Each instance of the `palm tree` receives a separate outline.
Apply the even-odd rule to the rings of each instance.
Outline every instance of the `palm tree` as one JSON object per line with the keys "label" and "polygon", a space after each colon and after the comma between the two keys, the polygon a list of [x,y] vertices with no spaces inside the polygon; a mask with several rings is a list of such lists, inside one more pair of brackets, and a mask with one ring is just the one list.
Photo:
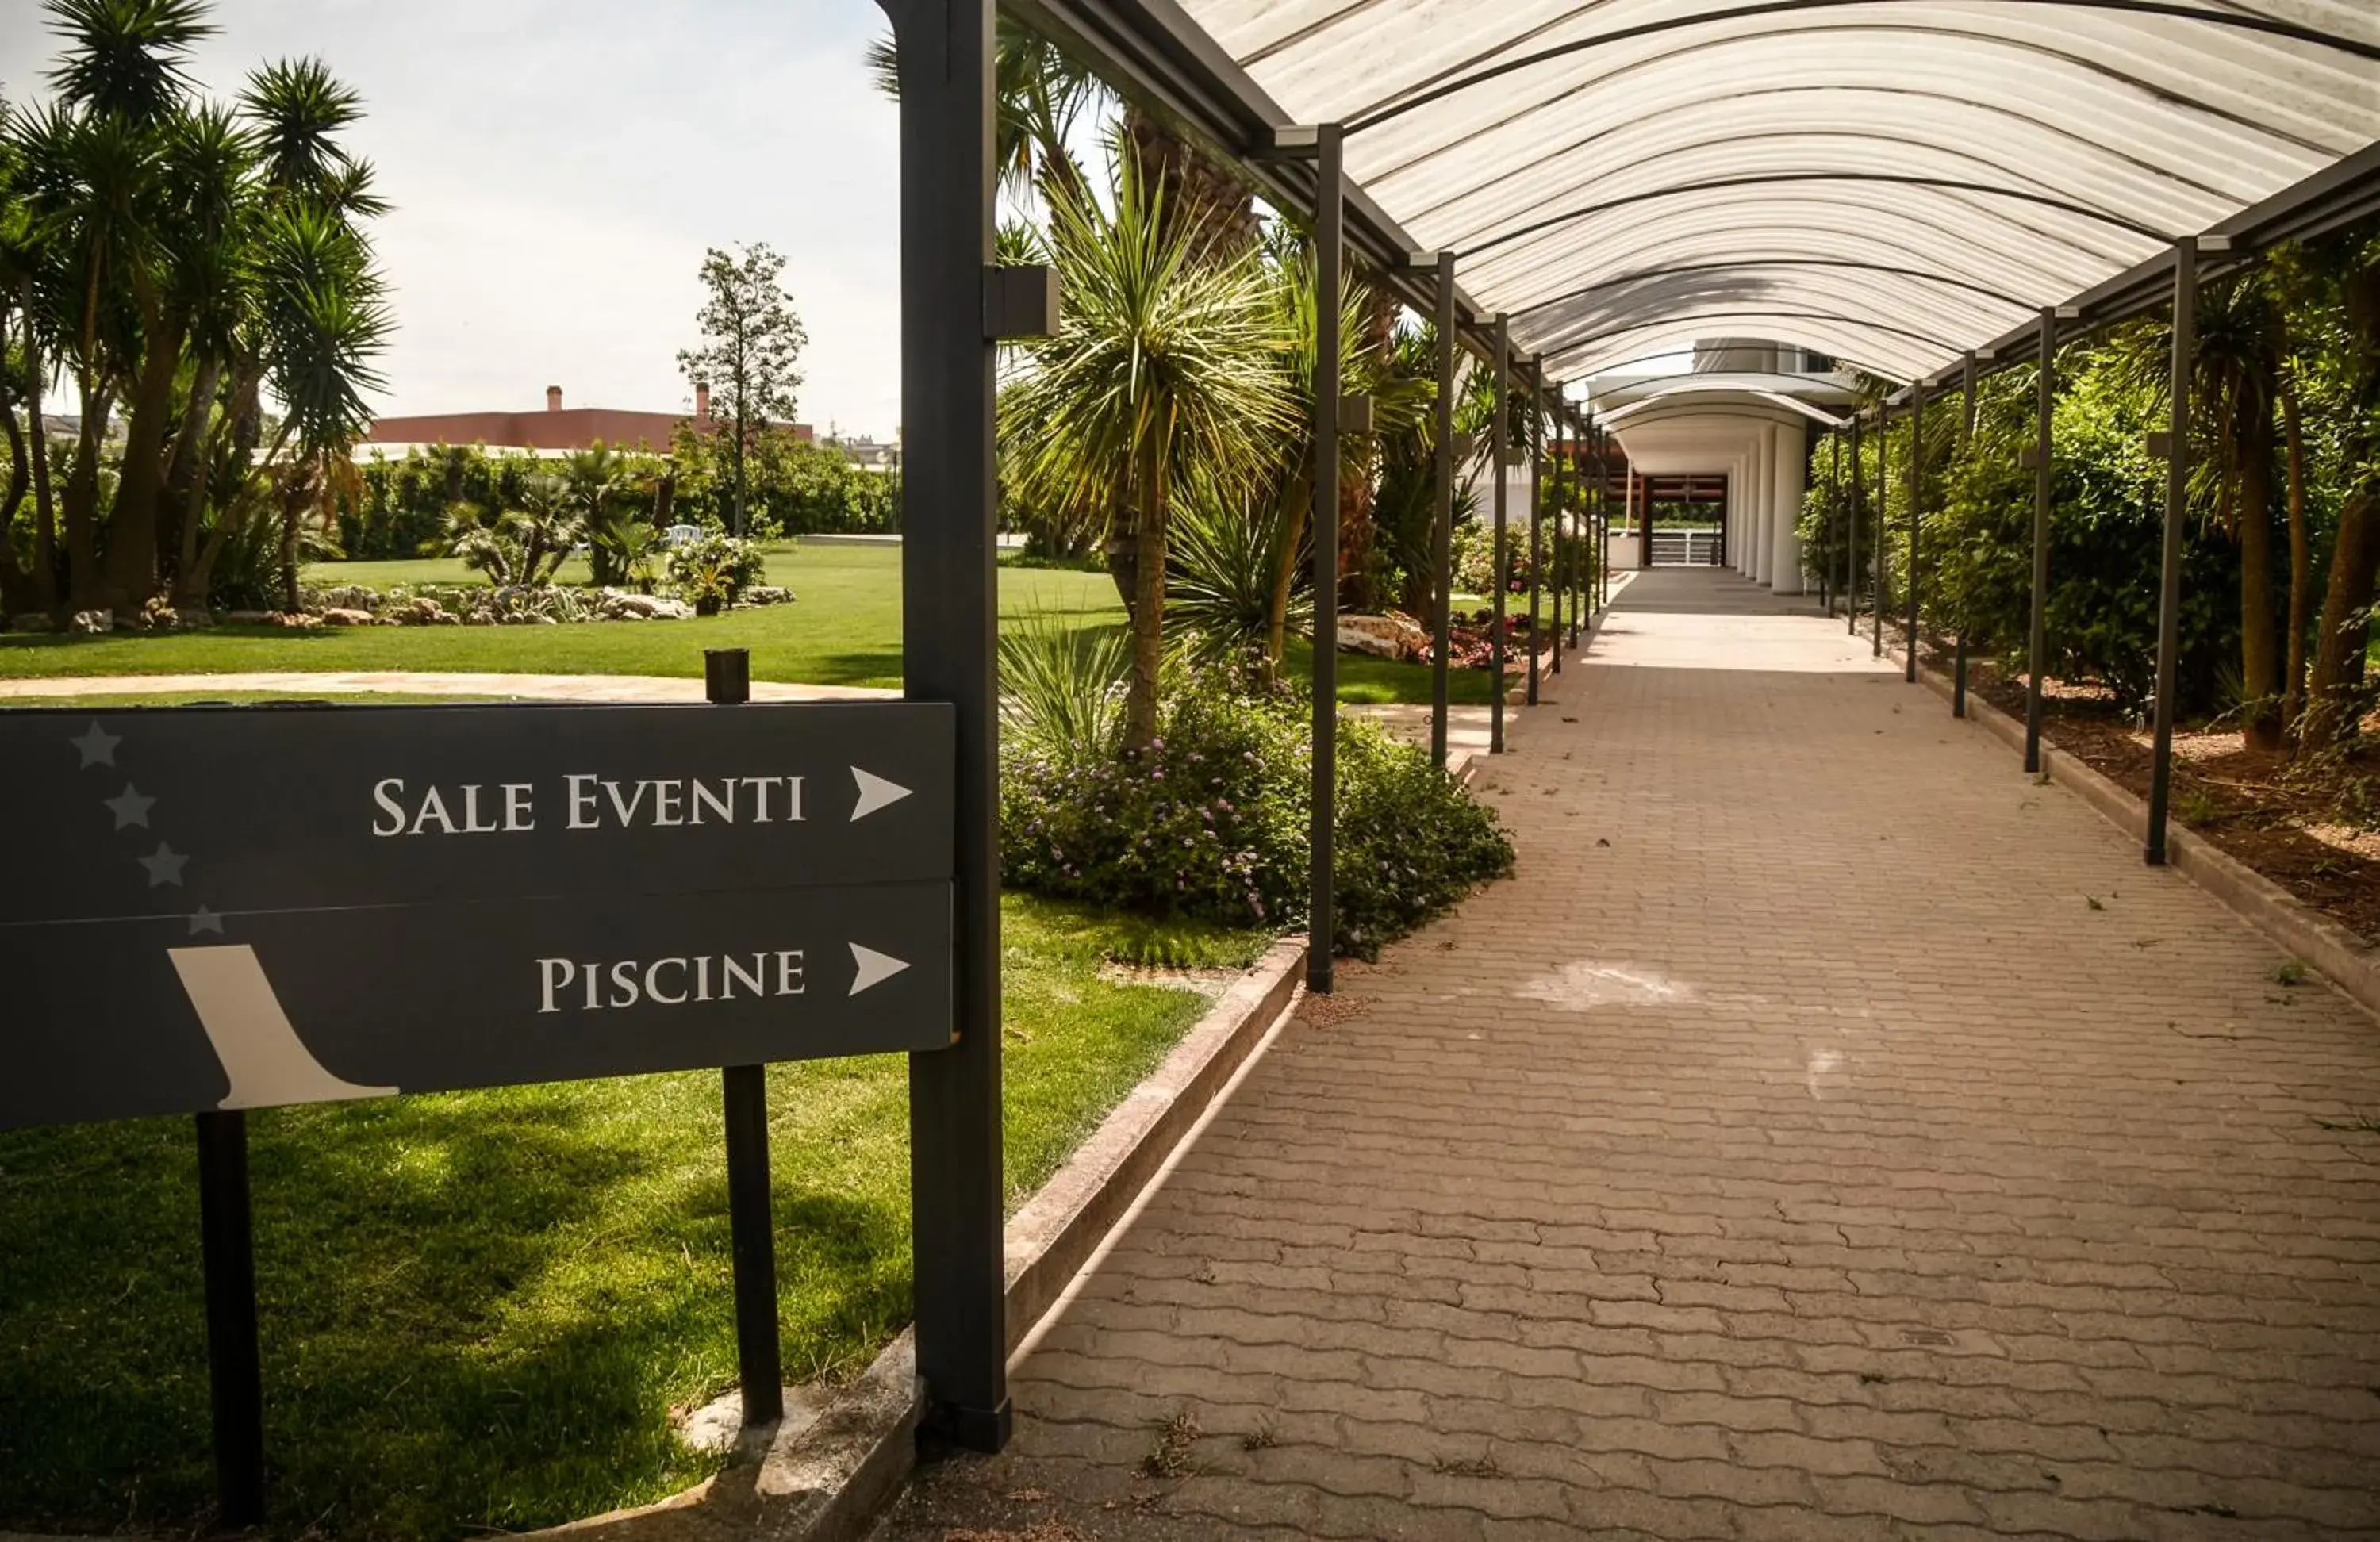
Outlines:
{"label": "palm tree", "polygon": [[[1269,612],[1261,663],[1266,678],[1274,676],[1285,653],[1292,597],[1305,557],[1313,492],[1311,424],[1303,409],[1295,411],[1279,438],[1269,470],[1275,516]],[[1317,309],[1312,261],[1284,226],[1276,231],[1267,261],[1269,325],[1282,342],[1277,357],[1281,395],[1293,405],[1312,402],[1317,357]],[[1344,394],[1376,398],[1376,428],[1388,431],[1420,409],[1412,392],[1389,393],[1378,356],[1366,347],[1362,324],[1371,304],[1366,286],[1353,273],[1342,273],[1339,300],[1340,370]],[[1365,444],[1354,435],[1340,436],[1342,486],[1352,470],[1368,469]]]}
{"label": "palm tree", "polygon": [[[1053,44],[1003,14],[998,20],[993,69],[997,103],[994,156],[1002,184],[1013,192],[1035,187],[1050,200],[1077,196],[1084,190],[1082,171],[1069,144],[1080,118],[1104,95],[1097,77]],[[889,32],[869,42],[865,59],[880,93],[896,100],[901,96],[897,42]]]}
{"label": "palm tree", "polygon": [[[2216,524],[2237,542],[2240,554],[2240,688],[2243,744],[2250,749],[2274,751],[2282,747],[2283,692],[2279,619],[2274,609],[2274,507],[2279,449],[2275,421],[2283,364],[2282,320],[2271,287],[2261,270],[2203,289],[2197,310],[2191,389],[2199,455],[2195,456],[2194,500],[2212,505]],[[2141,345],[2123,355],[2125,369],[2152,390],[2167,372],[2170,331],[2143,329],[2131,335]]]}
{"label": "palm tree", "polygon": [[2337,286],[2346,342],[2340,461],[2352,477],[2339,512],[2299,739],[2300,753],[2324,750],[2357,732],[2375,581],[2380,576],[2380,483],[2371,469],[2380,463],[2380,237],[2364,230],[2329,238],[2306,256]]}
{"label": "palm tree", "polygon": [[1002,401],[1002,428],[1024,495],[1060,504],[1085,497],[1118,511],[1111,537],[1130,571],[1126,590],[1134,647],[1126,705],[1125,748],[1138,752],[1154,740],[1162,653],[1168,529],[1172,508],[1202,477],[1225,489],[1247,486],[1259,468],[1263,446],[1292,430],[1297,413],[1281,369],[1262,267],[1255,250],[1201,260],[1195,234],[1169,221],[1161,191],[1147,183],[1129,158],[1122,158],[1112,214],[1087,200],[1059,199],[1053,205],[1052,249],[1067,303],[1058,334],[1017,350]]}
{"label": "palm tree", "polygon": [[[284,523],[320,512],[339,480],[328,460],[345,454],[370,420],[361,401],[389,324],[359,220],[380,211],[368,164],[347,155],[334,137],[359,116],[359,102],[315,60],[278,63],[253,75],[236,110],[193,99],[185,67],[191,44],[212,32],[200,0],[47,0],[51,27],[64,41],[50,103],[1,123],[15,167],[9,237],[29,361],[45,353],[67,370],[79,398],[82,422],[59,502],[70,603],[135,611],[169,579],[177,604],[203,605],[213,563],[260,501],[247,494],[268,475],[280,492],[309,489],[301,509],[283,495]],[[119,474],[103,521],[100,451],[117,412],[125,424]],[[45,477],[36,474],[36,543],[47,547],[55,526]],[[287,410],[262,458],[267,387]],[[295,552],[295,528],[281,531],[284,552]],[[42,577],[55,567],[37,552]]]}
{"label": "palm tree", "polygon": [[[635,522],[619,517],[629,511],[618,496],[626,486],[626,469],[624,458],[599,440],[589,447],[573,452],[564,459],[560,482],[588,540],[592,581],[601,587],[619,582],[626,559],[636,553],[623,553],[624,529]],[[636,542],[636,552],[642,552],[643,542]]]}

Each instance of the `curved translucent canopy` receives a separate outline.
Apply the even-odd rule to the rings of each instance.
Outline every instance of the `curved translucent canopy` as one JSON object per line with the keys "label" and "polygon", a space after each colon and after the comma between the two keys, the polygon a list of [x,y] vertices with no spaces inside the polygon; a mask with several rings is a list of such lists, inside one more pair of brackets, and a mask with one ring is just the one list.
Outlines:
{"label": "curved translucent canopy", "polygon": [[1897,380],[1934,373],[2056,305],[2380,140],[2380,0],[1179,0],[1184,10],[1297,121],[1344,124],[1347,175],[1425,248],[1456,251],[1462,287],[1488,311],[1509,312],[1515,346],[1567,378],[1714,333],[1764,336],[1819,349]]}

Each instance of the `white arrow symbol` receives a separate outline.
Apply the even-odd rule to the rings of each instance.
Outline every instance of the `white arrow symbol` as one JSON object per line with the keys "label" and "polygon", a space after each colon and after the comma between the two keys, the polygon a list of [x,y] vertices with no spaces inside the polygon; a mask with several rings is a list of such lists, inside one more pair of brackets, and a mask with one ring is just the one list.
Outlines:
{"label": "white arrow symbol", "polygon": [[908,963],[855,943],[848,944],[856,967],[856,974],[848,994],[855,996],[911,967]]}
{"label": "white arrow symbol", "polygon": [[855,822],[890,805],[911,795],[911,789],[854,766],[852,771],[858,793],[858,799],[850,817],[850,821]]}

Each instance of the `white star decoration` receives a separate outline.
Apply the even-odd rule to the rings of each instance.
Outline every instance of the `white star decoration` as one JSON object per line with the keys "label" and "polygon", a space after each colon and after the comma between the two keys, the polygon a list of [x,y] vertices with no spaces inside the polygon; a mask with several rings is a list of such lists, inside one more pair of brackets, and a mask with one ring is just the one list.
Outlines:
{"label": "white star decoration", "polygon": [[222,936],[224,929],[222,917],[202,904],[190,917],[188,922],[190,935],[194,936],[201,932],[210,932]]}
{"label": "white star decoration", "polygon": [[102,801],[115,814],[115,828],[118,830],[136,825],[144,829],[150,828],[148,812],[157,800],[152,796],[140,795],[135,787],[128,783],[124,791],[117,797]]}
{"label": "white star decoration", "polygon": [[152,889],[168,883],[177,886],[182,885],[182,868],[188,859],[188,854],[175,854],[168,844],[161,843],[158,851],[152,856],[138,859],[148,871]]}
{"label": "white star decoration", "polygon": [[108,734],[101,724],[94,721],[85,734],[70,740],[80,755],[79,768],[87,769],[95,765],[114,766],[113,755],[115,748],[121,741],[121,736]]}

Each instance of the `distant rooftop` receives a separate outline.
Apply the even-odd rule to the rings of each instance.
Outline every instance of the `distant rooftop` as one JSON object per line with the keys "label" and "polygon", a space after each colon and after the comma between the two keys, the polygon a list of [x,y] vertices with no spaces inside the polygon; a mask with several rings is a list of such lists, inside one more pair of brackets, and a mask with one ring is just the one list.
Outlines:
{"label": "distant rooftop", "polygon": [[[378,418],[364,443],[399,449],[417,445],[480,444],[492,448],[557,454],[587,448],[599,441],[613,448],[665,454],[682,423],[702,434],[715,431],[708,386],[697,385],[693,414],[598,407],[565,408],[562,386],[548,386],[544,411],[487,411]],[[795,423],[785,426],[806,443],[814,437],[810,426]]]}

